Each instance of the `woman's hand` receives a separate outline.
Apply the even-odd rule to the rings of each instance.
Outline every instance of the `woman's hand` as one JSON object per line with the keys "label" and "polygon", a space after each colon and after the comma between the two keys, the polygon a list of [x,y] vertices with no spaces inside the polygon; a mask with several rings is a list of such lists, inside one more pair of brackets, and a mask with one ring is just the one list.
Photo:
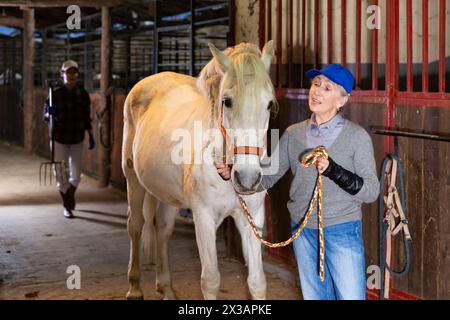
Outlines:
{"label": "woman's hand", "polygon": [[319,173],[320,174],[321,174],[327,169],[329,165],[329,161],[326,159],[320,157],[318,162],[317,165],[317,169]]}
{"label": "woman's hand", "polygon": [[231,177],[231,168],[229,165],[225,164],[216,164],[217,171],[221,177],[225,180],[229,180]]}

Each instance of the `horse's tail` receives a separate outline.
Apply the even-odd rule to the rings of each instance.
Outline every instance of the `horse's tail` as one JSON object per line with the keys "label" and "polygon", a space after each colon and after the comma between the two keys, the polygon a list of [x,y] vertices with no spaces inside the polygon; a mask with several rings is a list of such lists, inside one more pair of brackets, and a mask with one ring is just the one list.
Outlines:
{"label": "horse's tail", "polygon": [[123,130],[122,153],[122,169],[125,176],[128,180],[129,175],[132,175],[134,170],[133,161],[133,155],[132,148],[135,135],[135,120],[132,113],[133,95],[132,90],[126,98],[124,105],[124,125]]}
{"label": "horse's tail", "polygon": [[141,238],[141,246],[143,254],[143,262],[145,263],[156,264],[156,240],[155,219],[155,215],[158,205],[158,201],[155,197],[148,193],[146,193],[144,200],[143,208],[143,212],[145,223],[143,227]]}

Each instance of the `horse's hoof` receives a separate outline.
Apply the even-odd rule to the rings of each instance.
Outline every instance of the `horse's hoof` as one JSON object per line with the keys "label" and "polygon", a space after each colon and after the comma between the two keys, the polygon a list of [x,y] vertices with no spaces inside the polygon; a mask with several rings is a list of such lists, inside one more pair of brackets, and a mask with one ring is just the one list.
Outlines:
{"label": "horse's hoof", "polygon": [[144,298],[143,293],[139,291],[133,291],[131,290],[127,292],[126,297],[127,300],[143,300]]}
{"label": "horse's hoof", "polygon": [[158,285],[157,284],[156,289],[157,293],[162,296],[162,299],[165,300],[177,300],[176,294],[174,292],[171,288],[165,288],[165,289]]}
{"label": "horse's hoof", "polygon": [[177,298],[175,294],[172,290],[169,291],[164,294],[164,300],[177,300]]}

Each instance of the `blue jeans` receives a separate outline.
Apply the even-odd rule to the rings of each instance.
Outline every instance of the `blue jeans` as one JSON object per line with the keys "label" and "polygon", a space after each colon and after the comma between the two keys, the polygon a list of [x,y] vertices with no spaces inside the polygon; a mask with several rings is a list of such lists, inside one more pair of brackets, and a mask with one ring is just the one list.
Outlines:
{"label": "blue jeans", "polygon": [[[325,248],[325,279],[322,283],[319,276],[319,249],[318,230],[305,228],[301,234],[293,243],[294,250],[298,266],[302,292],[304,300],[365,300],[365,291],[366,285],[364,247],[362,236],[362,226],[361,221],[354,221],[324,228]],[[293,234],[297,231],[299,226],[293,223]]]}

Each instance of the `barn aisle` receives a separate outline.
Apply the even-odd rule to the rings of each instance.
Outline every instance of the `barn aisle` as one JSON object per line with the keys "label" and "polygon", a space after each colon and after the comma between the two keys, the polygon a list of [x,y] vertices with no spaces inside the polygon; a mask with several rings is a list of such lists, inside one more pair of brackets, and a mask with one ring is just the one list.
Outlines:
{"label": "barn aisle", "polygon": [[[77,207],[74,212],[76,219],[71,220],[63,218],[59,195],[54,186],[39,186],[38,176],[39,164],[44,159],[25,153],[22,149],[0,142],[0,299],[124,299],[128,284],[126,276],[129,252],[129,242],[126,230],[126,198],[122,193],[108,189],[97,189],[95,180],[84,176],[77,193]],[[200,288],[200,265],[192,223],[181,218],[177,222],[170,246],[170,251],[174,288],[180,299],[202,299]],[[218,250],[222,282],[219,299],[247,299],[246,269],[239,261],[225,258],[225,245],[221,233],[218,233]],[[268,299],[299,299],[298,290],[293,283],[289,283],[273,274],[266,273],[268,284]],[[154,289],[154,265],[144,264],[142,285],[146,299],[160,299]],[[66,282],[71,274],[65,272],[70,265],[77,265],[81,271],[81,289],[68,289]]]}

